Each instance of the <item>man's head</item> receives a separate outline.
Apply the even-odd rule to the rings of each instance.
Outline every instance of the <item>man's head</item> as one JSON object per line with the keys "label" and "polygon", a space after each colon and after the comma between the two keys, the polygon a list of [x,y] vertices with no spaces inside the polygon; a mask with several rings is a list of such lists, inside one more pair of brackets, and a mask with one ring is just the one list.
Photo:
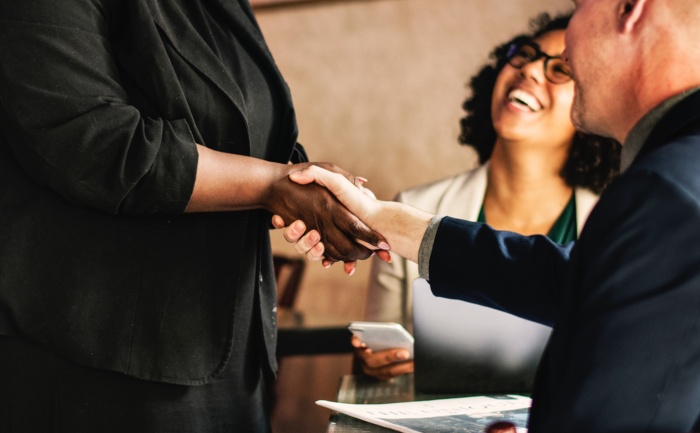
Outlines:
{"label": "man's head", "polygon": [[694,67],[700,59],[700,1],[696,0],[573,0],[576,8],[567,30],[565,58],[569,61],[576,86],[571,120],[578,129],[614,138],[622,143],[630,130],[643,115],[667,98],[700,84],[700,70]]}

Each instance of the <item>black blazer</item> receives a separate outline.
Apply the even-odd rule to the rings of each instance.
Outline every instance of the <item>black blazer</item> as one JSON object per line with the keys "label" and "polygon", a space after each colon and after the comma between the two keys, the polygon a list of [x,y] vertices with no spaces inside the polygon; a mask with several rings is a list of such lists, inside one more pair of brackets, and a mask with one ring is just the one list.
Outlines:
{"label": "black blazer", "polygon": [[430,283],[437,295],[480,303],[554,326],[554,330],[540,366],[535,385],[530,423],[530,432],[697,432],[700,418],[700,92],[696,92],[674,107],[657,125],[632,165],[600,198],[576,243],[561,248],[541,236],[526,237],[492,230],[488,226],[446,218],[440,224],[430,263]]}
{"label": "black blazer", "polygon": [[[260,317],[257,329],[270,369],[275,370],[276,318],[274,276],[271,264],[267,213],[258,211],[205,214],[182,214],[192,192],[197,161],[196,143],[227,152],[250,156],[246,106],[239,87],[187,18],[187,0],[8,0],[0,2],[0,255],[0,334],[24,338],[84,365],[121,372],[144,379],[185,384],[201,384],[222,369],[236,347],[235,338],[238,328]],[[279,162],[288,161],[296,143],[297,129],[289,92],[271,57],[246,0],[209,0],[272,79],[274,94],[282,108],[277,135],[281,140],[268,159]],[[257,287],[258,313],[238,302]]]}

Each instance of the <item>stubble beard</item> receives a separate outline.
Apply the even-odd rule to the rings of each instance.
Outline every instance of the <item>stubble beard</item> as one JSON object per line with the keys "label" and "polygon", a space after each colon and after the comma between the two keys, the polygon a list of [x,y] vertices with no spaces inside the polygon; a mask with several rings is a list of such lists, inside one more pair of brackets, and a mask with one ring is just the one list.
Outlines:
{"label": "stubble beard", "polygon": [[582,92],[580,87],[576,84],[574,97],[571,112],[571,121],[577,131],[590,134],[617,139],[612,132],[615,129],[611,129],[612,126],[607,120],[611,113],[608,109],[596,110],[586,98],[586,92]]}
{"label": "stubble beard", "polygon": [[597,120],[590,115],[591,113],[587,106],[588,105],[585,100],[585,92],[581,92],[580,86],[576,86],[571,112],[571,121],[577,131],[589,134],[594,134],[604,136],[607,134],[601,133],[605,125],[599,124],[601,119]]}
{"label": "stubble beard", "polygon": [[585,116],[585,112],[582,101],[580,89],[577,87],[574,97],[571,110],[571,121],[577,131],[586,133],[590,133],[585,126],[585,122],[584,120]]}

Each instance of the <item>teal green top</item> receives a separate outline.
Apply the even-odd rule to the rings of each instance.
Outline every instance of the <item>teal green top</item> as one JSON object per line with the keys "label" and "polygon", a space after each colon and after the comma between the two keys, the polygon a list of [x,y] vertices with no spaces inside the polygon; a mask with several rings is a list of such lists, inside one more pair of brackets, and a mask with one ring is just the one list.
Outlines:
{"label": "teal green top", "polygon": [[[558,244],[565,244],[570,242],[576,240],[577,236],[576,207],[574,193],[564,209],[547,234],[547,237]],[[486,223],[486,220],[483,203],[482,205],[476,222]]]}

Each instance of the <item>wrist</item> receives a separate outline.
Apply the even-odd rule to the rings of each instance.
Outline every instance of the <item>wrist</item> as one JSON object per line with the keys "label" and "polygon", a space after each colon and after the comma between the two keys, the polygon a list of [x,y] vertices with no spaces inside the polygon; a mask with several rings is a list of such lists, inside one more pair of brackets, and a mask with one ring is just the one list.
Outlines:
{"label": "wrist", "polygon": [[284,201],[284,197],[288,194],[290,186],[293,182],[289,179],[290,165],[286,164],[272,163],[267,163],[265,169],[265,173],[261,175],[266,179],[265,186],[260,196],[259,207],[273,213],[276,213]]}
{"label": "wrist", "polygon": [[374,229],[385,237],[394,252],[411,261],[417,262],[419,250],[423,237],[431,222],[433,215],[408,205],[396,202],[380,202],[380,206],[377,212]]}

